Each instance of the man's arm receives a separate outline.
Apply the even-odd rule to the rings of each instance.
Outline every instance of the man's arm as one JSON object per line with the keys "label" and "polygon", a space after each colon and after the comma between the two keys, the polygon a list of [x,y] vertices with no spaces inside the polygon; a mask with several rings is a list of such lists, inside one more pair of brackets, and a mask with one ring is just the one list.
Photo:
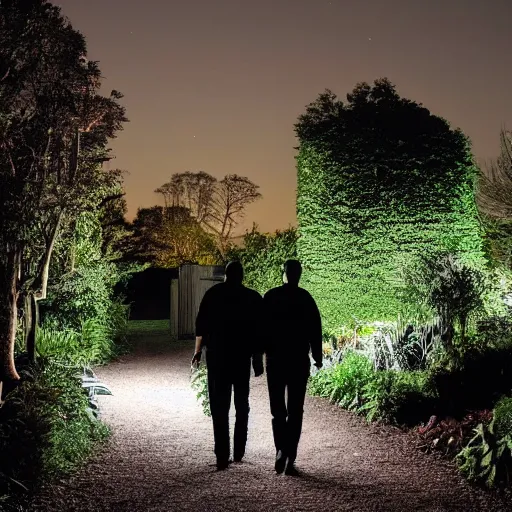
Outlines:
{"label": "man's arm", "polygon": [[323,353],[322,348],[322,331],[321,316],[315,301],[311,295],[309,295],[310,301],[310,323],[311,321],[310,342],[311,352],[317,368],[321,368],[322,366]]}
{"label": "man's arm", "polygon": [[196,363],[198,364],[199,363],[201,359],[202,349],[202,336],[196,336],[195,347],[194,355],[192,361],[192,365]]}
{"label": "man's arm", "polygon": [[261,376],[264,372],[263,363],[263,335],[264,333],[262,328],[263,320],[263,299],[258,292],[254,292],[253,330],[252,339],[252,364],[255,375],[257,377]]}
{"label": "man's arm", "polygon": [[196,319],[195,327],[196,335],[196,339],[194,353],[192,360],[192,365],[196,363],[197,364],[201,361],[201,357],[203,344],[203,339],[206,335],[208,330],[208,313],[209,309],[210,295],[209,290],[207,290],[200,304],[199,310]]}

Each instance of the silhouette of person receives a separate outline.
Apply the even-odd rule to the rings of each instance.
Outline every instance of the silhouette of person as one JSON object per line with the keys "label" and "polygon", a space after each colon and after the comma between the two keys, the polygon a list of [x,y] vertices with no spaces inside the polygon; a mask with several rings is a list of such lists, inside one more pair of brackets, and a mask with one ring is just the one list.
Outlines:
{"label": "silhouette of person", "polygon": [[270,290],[264,295],[263,302],[266,332],[264,349],[266,357],[266,365],[273,433],[276,452],[275,469],[278,474],[283,473],[295,476],[299,474],[295,466],[295,461],[302,428],[303,410],[307,383],[310,372],[310,362],[309,355],[310,349],[317,368],[322,368],[322,331],[320,313],[314,300],[308,292],[299,286],[302,269],[300,262],[296,260],[287,260],[284,266],[283,285]]}
{"label": "silhouette of person", "polygon": [[202,345],[206,347],[206,359],[208,374],[208,390],[213,423],[215,451],[218,471],[228,468],[230,459],[229,413],[231,402],[231,395],[233,390],[236,415],[234,433],[233,460],[240,463],[244,455],[247,439],[249,408],[249,386],[251,370],[251,359],[256,378],[263,374],[262,350],[260,343],[259,328],[261,324],[262,296],[243,285],[243,268],[240,262],[229,262],[225,270],[225,280],[209,289],[202,299],[196,321],[196,344],[192,364],[200,362]]}

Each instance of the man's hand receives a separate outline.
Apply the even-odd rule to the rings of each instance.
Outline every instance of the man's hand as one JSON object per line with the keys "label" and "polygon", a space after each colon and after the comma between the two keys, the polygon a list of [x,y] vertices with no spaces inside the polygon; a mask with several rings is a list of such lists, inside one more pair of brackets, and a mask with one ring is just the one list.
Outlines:
{"label": "man's hand", "polygon": [[192,367],[194,364],[200,365],[199,364],[201,360],[202,351],[201,353],[201,351],[196,351],[192,359],[191,363]]}

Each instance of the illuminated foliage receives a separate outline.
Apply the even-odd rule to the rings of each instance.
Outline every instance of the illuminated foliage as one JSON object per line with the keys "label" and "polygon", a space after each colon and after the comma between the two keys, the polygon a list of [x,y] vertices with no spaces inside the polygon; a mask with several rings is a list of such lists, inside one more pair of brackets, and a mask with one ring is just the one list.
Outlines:
{"label": "illuminated foliage", "polygon": [[133,223],[134,235],[130,242],[130,254],[133,259],[146,262],[161,268],[175,268],[186,262],[192,262],[204,265],[218,264],[221,257],[217,249],[214,237],[205,231],[192,215],[189,209],[183,206],[156,206],[149,208],[143,208],[139,209]]}
{"label": "illuminated foliage", "polygon": [[288,259],[296,259],[297,230],[292,228],[270,234],[260,233],[254,225],[252,230],[244,235],[242,248],[232,248],[228,254],[228,259],[242,262],[244,269],[244,284],[262,294],[274,287],[282,284],[283,263]]}
{"label": "illuminated foliage", "polygon": [[402,306],[395,293],[393,279],[402,259],[423,253],[426,249],[452,251],[465,262],[480,264],[483,256],[481,234],[474,200],[473,187],[476,170],[472,158],[468,140],[460,131],[451,129],[446,121],[433,115],[421,105],[400,97],[388,79],[379,79],[373,85],[359,84],[343,103],[330,91],[321,94],[299,119],[295,127],[300,144],[297,158],[298,176],[297,210],[299,226],[298,254],[305,268],[303,282],[318,302],[327,329],[333,331],[359,320],[368,321],[394,319]]}
{"label": "illuminated foliage", "polygon": [[56,243],[66,227],[72,227],[73,220],[83,212],[97,209],[106,198],[120,190],[121,173],[104,171],[102,164],[109,159],[108,141],[114,137],[126,120],[124,108],[119,103],[122,95],[115,90],[108,96],[100,95],[101,75],[97,62],[87,61],[85,40],[61,14],[60,9],[45,0],[10,1],[0,3],[0,272],[4,278],[0,282],[0,377],[17,379],[13,356],[14,336],[17,326],[17,302],[24,304],[27,349],[32,357],[35,352],[35,329],[38,301],[46,299],[50,267]]}

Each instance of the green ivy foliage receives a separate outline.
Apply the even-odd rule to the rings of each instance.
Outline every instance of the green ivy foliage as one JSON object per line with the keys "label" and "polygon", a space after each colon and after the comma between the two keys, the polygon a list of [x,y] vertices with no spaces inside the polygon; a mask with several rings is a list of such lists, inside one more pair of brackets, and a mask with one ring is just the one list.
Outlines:
{"label": "green ivy foliage", "polygon": [[232,247],[227,256],[228,260],[237,260],[241,262],[244,268],[244,283],[249,287],[263,294],[270,289],[282,284],[283,263],[288,259],[293,259],[297,257],[297,229],[291,228],[271,234],[260,233],[254,225],[252,230],[246,233],[243,238],[243,247]]}
{"label": "green ivy foliage", "polygon": [[327,330],[337,332],[342,325],[352,325],[357,321],[392,320],[403,307],[395,292],[393,281],[402,260],[429,251],[442,250],[454,252],[466,262],[481,265],[483,260],[482,236],[474,199],[474,181],[476,173],[468,139],[458,130],[451,129],[448,123],[417,103],[400,97],[388,79],[379,79],[373,85],[359,84],[343,103],[330,91],[321,94],[299,119],[295,127],[300,144],[297,159],[298,178],[297,209],[299,227],[298,256],[304,266],[304,284],[317,301]]}

